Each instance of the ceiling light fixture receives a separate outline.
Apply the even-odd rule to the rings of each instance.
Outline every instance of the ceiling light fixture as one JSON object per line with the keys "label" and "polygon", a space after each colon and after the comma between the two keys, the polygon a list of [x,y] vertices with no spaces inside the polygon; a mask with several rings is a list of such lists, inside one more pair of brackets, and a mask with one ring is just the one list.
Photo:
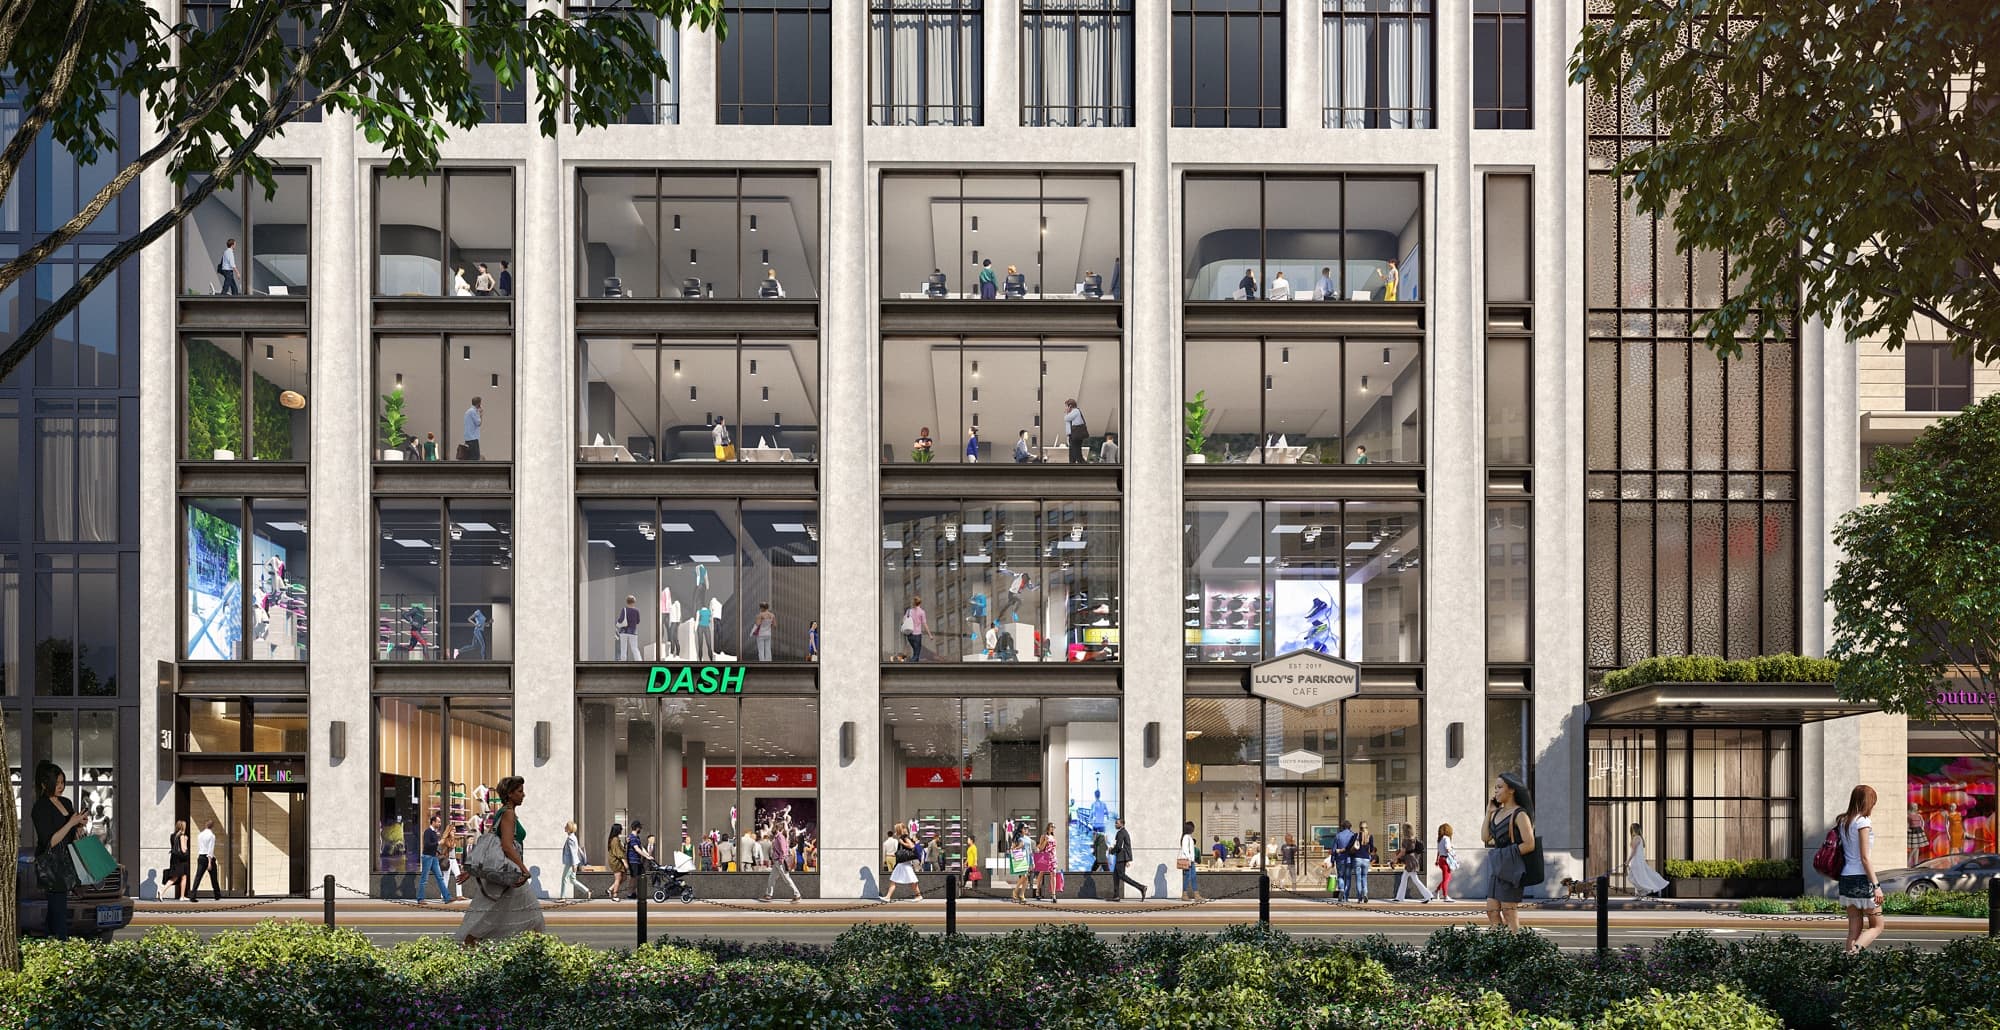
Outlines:
{"label": "ceiling light fixture", "polygon": [[692,401],[698,399],[698,388],[691,385],[689,389],[689,399]]}
{"label": "ceiling light fixture", "polygon": [[462,349],[462,360],[466,360],[469,361],[471,359],[470,346],[465,344]]}
{"label": "ceiling light fixture", "polygon": [[265,356],[266,360],[270,360],[274,359],[274,346],[269,344],[265,345]]}
{"label": "ceiling light fixture", "polygon": [[689,261],[691,265],[698,263],[698,253],[696,249],[692,248],[689,250],[690,256]]}
{"label": "ceiling light fixture", "polygon": [[673,360],[673,371],[676,376],[681,375],[681,359],[677,358]]}
{"label": "ceiling light fixture", "polygon": [[749,231],[754,232],[758,232],[758,216],[754,214],[750,214]]}
{"label": "ceiling light fixture", "polygon": [[973,215],[971,218],[971,232],[979,232],[979,216]]}
{"label": "ceiling light fixture", "polygon": [[1391,353],[1390,348],[1384,347],[1382,354],[1382,363],[1386,365],[1391,364]]}
{"label": "ceiling light fixture", "polygon": [[1369,377],[1364,374],[1360,380],[1360,387],[1361,391],[1366,392],[1368,388]]}
{"label": "ceiling light fixture", "polygon": [[677,214],[673,214],[673,231],[678,232],[682,230],[681,215]]}
{"label": "ceiling light fixture", "polygon": [[767,386],[761,388],[762,393],[761,400],[765,402],[769,402],[769,387]]}
{"label": "ceiling light fixture", "polygon": [[494,372],[491,376],[491,387],[495,388],[499,388],[498,374]]}
{"label": "ceiling light fixture", "polygon": [[395,374],[395,386],[398,391],[403,388],[403,375],[399,372]]}
{"label": "ceiling light fixture", "polygon": [[749,374],[754,376],[758,374],[758,363],[756,359],[751,359],[749,363]]}
{"label": "ceiling light fixture", "polygon": [[761,251],[761,259],[764,266],[770,266],[769,252],[768,248]]}

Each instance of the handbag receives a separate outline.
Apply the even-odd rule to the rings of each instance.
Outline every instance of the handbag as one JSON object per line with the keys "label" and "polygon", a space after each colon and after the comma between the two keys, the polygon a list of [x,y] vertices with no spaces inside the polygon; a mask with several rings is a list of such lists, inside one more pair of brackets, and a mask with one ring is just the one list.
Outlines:
{"label": "handbag", "polygon": [[35,858],[34,867],[38,884],[44,891],[49,893],[66,892],[76,887],[80,882],[73,859],[67,847],[51,847]]}
{"label": "handbag", "polygon": [[1446,854],[1445,861],[1448,868],[1455,871],[1460,867],[1460,860],[1457,853],[1454,851]]}
{"label": "handbag", "polygon": [[907,636],[915,635],[917,631],[913,614],[906,612],[900,624],[899,631],[903,634]]}
{"label": "handbag", "polygon": [[1175,864],[1176,869],[1181,870],[1186,870],[1192,867],[1191,860],[1184,856],[1176,857]]}
{"label": "handbag", "polygon": [[521,879],[521,871],[506,855],[497,833],[487,833],[479,838],[466,857],[465,868],[475,878],[509,888],[517,885]]}
{"label": "handbag", "polygon": [[1064,873],[1059,870],[1054,873],[1054,887],[1055,891],[1060,892],[1064,889]]}
{"label": "handbag", "polygon": [[918,856],[914,849],[906,845],[899,845],[894,853],[897,864],[912,862],[916,860]]}
{"label": "handbag", "polygon": [[714,449],[716,459],[719,461],[732,461],[735,457],[735,448],[733,444],[723,444],[721,445],[716,445]]}
{"label": "handbag", "polygon": [[1337,875],[1328,875],[1326,882],[1326,890],[1331,894],[1340,894],[1340,885]]}

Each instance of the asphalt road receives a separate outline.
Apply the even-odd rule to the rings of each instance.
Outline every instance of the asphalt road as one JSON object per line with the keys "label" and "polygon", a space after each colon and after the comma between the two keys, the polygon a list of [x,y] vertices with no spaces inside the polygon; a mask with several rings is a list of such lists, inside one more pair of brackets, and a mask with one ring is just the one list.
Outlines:
{"label": "asphalt road", "polygon": [[[864,922],[908,922],[924,932],[944,932],[944,904],[934,901],[887,904],[832,901],[762,905],[752,902],[649,905],[648,931],[651,939],[708,937],[746,941],[779,939],[823,945],[848,927]],[[1106,935],[1173,929],[1211,932],[1256,919],[1255,903],[1223,902],[1189,905],[1168,902],[1113,904],[1093,902],[1024,906],[992,901],[960,903],[957,928],[967,934],[1001,933],[1054,921],[1081,922]],[[1337,938],[1382,934],[1398,942],[1420,946],[1438,927],[1484,921],[1483,910],[1475,906],[1377,905],[1356,909],[1302,901],[1274,900],[1272,922],[1287,933],[1303,937]],[[1644,946],[1679,931],[1701,930],[1728,938],[1783,932],[1836,943],[1844,938],[1844,921],[1826,917],[1747,917],[1732,913],[1654,906],[1613,910],[1610,919],[1610,944]],[[133,937],[153,925],[173,925],[205,934],[279,918],[322,922],[319,903],[288,900],[243,908],[206,904],[142,903],[134,924],[118,936]],[[438,905],[422,908],[376,900],[341,902],[336,922],[362,931],[384,946],[419,937],[451,934],[461,912]],[[548,930],[564,939],[605,948],[631,947],[637,942],[636,909],[631,903],[592,902],[547,910]],[[1878,946],[1907,946],[1933,951],[1953,939],[1986,932],[1983,921],[1892,916]],[[1552,907],[1523,909],[1523,923],[1568,950],[1595,948],[1594,910]]]}

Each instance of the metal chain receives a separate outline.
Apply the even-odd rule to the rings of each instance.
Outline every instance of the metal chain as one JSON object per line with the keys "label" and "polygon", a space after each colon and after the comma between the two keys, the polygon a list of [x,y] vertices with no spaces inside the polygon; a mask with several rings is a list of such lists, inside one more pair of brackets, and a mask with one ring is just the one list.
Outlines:
{"label": "metal chain", "polygon": [[281,901],[293,900],[287,897],[279,896],[228,905],[209,905],[198,907],[191,907],[185,910],[191,914],[196,913],[222,913],[254,909],[277,903]]}
{"label": "metal chain", "polygon": [[[1198,907],[1220,901],[1229,900],[1255,894],[1258,890],[1258,884],[1252,883],[1249,887],[1219,896],[1209,896],[1191,900],[1176,900],[1139,909],[1104,906],[1085,906],[1052,904],[1051,911],[1074,912],[1089,915],[1124,915],[1134,911],[1161,912]],[[1030,908],[1039,908],[1041,902],[1015,898],[1011,896],[1000,900],[1012,904]]]}

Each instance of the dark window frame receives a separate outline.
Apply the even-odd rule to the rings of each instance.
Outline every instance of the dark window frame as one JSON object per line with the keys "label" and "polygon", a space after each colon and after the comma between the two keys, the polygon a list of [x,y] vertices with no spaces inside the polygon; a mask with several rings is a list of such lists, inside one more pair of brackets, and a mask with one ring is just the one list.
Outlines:
{"label": "dark window frame", "polygon": [[[1497,105],[1483,108],[1474,101],[1474,129],[1533,129],[1533,17],[1527,0],[1475,0],[1473,18],[1474,94],[1477,98],[1479,80],[1490,80]],[[1508,97],[1507,72],[1510,61],[1516,61],[1522,69],[1523,96]],[[1517,56],[1507,48],[1509,26],[1518,26],[1528,52]],[[1492,53],[1482,51],[1480,40],[1482,30],[1490,31],[1493,39]]]}
{"label": "dark window frame", "polygon": [[[520,440],[518,404],[509,412],[513,417],[507,442],[508,459],[496,459],[483,456],[477,461],[463,461],[446,455],[444,449],[461,442],[449,433],[452,428],[459,428],[453,417],[451,362],[452,348],[467,346],[462,340],[506,341],[509,358],[508,381],[496,387],[489,382],[488,389],[514,390],[519,373],[519,356],[513,334],[486,331],[454,332],[432,330],[398,330],[378,329],[371,333],[369,391],[373,399],[368,426],[368,451],[370,464],[397,466],[411,463],[407,460],[392,462],[381,459],[381,423],[383,394],[377,392],[382,361],[381,349],[384,339],[410,340],[419,339],[436,341],[438,350],[438,386],[440,398],[440,455],[436,462],[475,467],[503,467],[512,465]],[[488,439],[482,422],[481,442]]]}
{"label": "dark window frame", "polygon": [[[253,603],[253,581],[248,571],[253,565],[249,541],[253,534],[257,502],[297,502],[310,515],[310,499],[307,494],[287,493],[281,490],[261,490],[253,495],[204,495],[183,493],[177,497],[176,552],[176,625],[175,662],[198,665],[210,662],[223,662],[232,665],[254,663],[261,667],[282,669],[287,667],[304,668],[309,664],[309,643],[306,648],[308,658],[282,660],[253,658],[249,653],[254,641],[250,632],[248,615]],[[240,628],[237,655],[227,659],[191,659],[186,653],[188,640],[187,609],[188,572],[187,517],[190,509],[197,501],[236,501],[238,510],[239,562]],[[184,738],[187,723],[184,718],[179,724]],[[310,598],[308,593],[307,619],[310,615]]]}
{"label": "dark window frame", "polygon": [[[504,506],[509,514],[509,538],[519,539],[511,530],[518,527],[515,502],[511,495],[466,494],[405,496],[377,494],[370,500],[370,515],[374,553],[368,555],[379,563],[377,571],[369,577],[370,622],[381,618],[382,567],[380,555],[383,547],[382,510],[383,503],[414,506],[430,502],[438,516],[439,544],[437,549],[438,593],[430,631],[430,646],[439,652],[438,663],[486,668],[512,669],[516,659],[449,658],[452,562],[452,506],[458,504]],[[406,666],[411,660],[384,658],[381,653],[379,627],[370,625],[369,662],[375,668]],[[518,590],[517,558],[510,550],[505,568],[514,588]],[[515,654],[519,636],[515,631],[506,642],[508,653]],[[500,648],[489,638],[489,654]]]}
{"label": "dark window frame", "polygon": [[[1037,351],[1042,378],[1037,388],[1040,406],[1048,413],[1057,399],[1046,395],[1047,355],[1051,339],[1058,341],[1058,347],[1075,342],[1111,344],[1118,350],[1119,397],[1124,397],[1126,363],[1122,337],[1087,334],[1040,333],[1019,333],[988,336],[960,333],[882,334],[880,358],[886,362],[890,341],[953,342],[960,353],[957,395],[962,398],[972,389],[968,381],[979,373],[967,365],[979,359],[965,357],[965,350],[997,349],[1010,346],[1024,349],[1031,341]],[[960,424],[985,431],[991,427],[977,426],[979,412],[957,411],[971,420],[950,424],[951,432],[937,439],[937,449],[953,456],[953,460],[924,463],[934,469],[952,469],[966,464],[958,459],[966,442],[955,433]],[[889,439],[886,432],[890,399],[884,390],[878,404],[878,425],[883,426],[884,465],[912,471],[924,467],[909,460],[903,444]],[[1031,445],[1038,456],[1043,447],[1068,442],[1066,437],[1045,436],[1043,414],[1037,413],[1026,428],[1030,429]],[[1095,439],[1099,448],[1106,433],[1125,433],[1121,419],[1111,419],[1095,428],[1087,439]],[[982,440],[993,444],[995,457],[988,463],[998,463],[1001,452],[1011,453],[1014,439],[982,436]],[[945,427],[940,412],[941,433]]]}
{"label": "dark window frame", "polygon": [[[472,89],[480,93],[481,121],[486,124],[524,124],[528,122],[528,79],[531,75],[529,68],[520,69],[521,80],[509,87],[498,84],[496,70],[467,56],[467,67]],[[479,6],[511,3],[520,13],[520,20],[525,21],[528,15],[525,0],[483,0],[480,5],[465,3],[461,9],[461,24],[471,27],[473,13]]]}
{"label": "dark window frame", "polygon": [[[1268,247],[1267,236],[1272,227],[1268,185],[1274,182],[1301,181],[1341,184],[1341,281],[1335,283],[1344,298],[1351,294],[1345,282],[1347,208],[1350,182],[1389,181],[1414,183],[1417,187],[1418,204],[1416,215],[1420,229],[1416,252],[1420,255],[1414,300],[1400,295],[1395,304],[1428,304],[1431,277],[1429,243],[1428,180],[1422,175],[1397,175],[1368,172],[1328,172],[1320,174],[1274,172],[1184,173],[1180,192],[1182,241],[1185,249],[1190,184],[1205,181],[1246,183],[1256,181],[1259,193],[1259,248],[1257,265],[1260,290],[1268,287],[1269,277],[1267,269]],[[1409,279],[1401,278],[1401,293],[1408,294]],[[1184,297],[1185,303],[1236,303],[1232,301],[1189,301]],[[1408,254],[1396,255],[1397,262],[1405,262]]]}
{"label": "dark window frame", "polygon": [[[745,255],[745,229],[756,231],[744,215],[746,191],[762,180],[812,179],[814,210],[820,221],[813,225],[809,242],[817,248],[811,297],[788,295],[780,300],[818,302],[824,285],[816,277],[824,265],[824,206],[820,191],[822,174],[816,169],[738,169],[608,168],[592,167],[578,170],[573,215],[576,221],[575,241],[578,276],[587,275],[589,261],[583,251],[593,242],[583,228],[587,223],[589,198],[583,184],[592,178],[615,179],[623,177],[652,176],[654,186],[655,225],[660,227],[655,244],[655,282],[651,296],[632,299],[704,301],[711,297],[687,298],[678,296],[679,284],[668,281],[669,229],[659,208],[671,184],[678,180],[712,180],[727,177],[734,179],[735,223],[737,227],[732,262],[736,278],[736,297],[713,299],[769,301],[757,296],[762,280],[744,281]],[[602,283],[578,282],[577,300],[625,299],[604,296]],[[715,280],[703,280],[712,293]]]}
{"label": "dark window frame", "polygon": [[[1045,224],[1049,179],[1064,180],[1100,179],[1118,184],[1118,254],[1114,256],[1114,267],[1118,267],[1130,239],[1125,210],[1130,186],[1123,172],[983,170],[899,171],[881,173],[876,180],[878,219],[891,208],[888,191],[895,180],[910,178],[924,180],[956,179],[958,186],[959,225],[957,254],[966,254],[967,219],[963,213],[966,182],[1033,178],[1038,182],[1037,215]],[[1022,271],[1029,284],[1045,283],[1045,249],[1038,249],[1032,275]],[[877,246],[878,274],[885,290],[890,289],[887,270],[881,266],[884,248]],[[1119,281],[1116,296],[1121,309],[1127,284]],[[896,300],[896,294],[888,291],[881,299]],[[1108,294],[1114,287],[1108,279],[1103,287]],[[881,230],[878,220],[877,241],[879,245]],[[1069,303],[1068,298],[1055,298],[1060,302]]]}
{"label": "dark window frame", "polygon": [[[508,184],[509,205],[506,213],[511,229],[508,252],[517,255],[521,225],[515,215],[518,195],[513,167],[466,167],[437,168],[433,173],[440,181],[437,214],[439,245],[439,292],[423,298],[513,304],[512,294],[498,294],[488,297],[454,297],[452,280],[453,270],[450,259],[451,231],[451,189],[454,181],[470,178],[504,178]],[[372,296],[377,298],[394,297],[381,292],[382,252],[382,210],[381,195],[383,184],[391,177],[385,167],[373,168],[370,189],[370,227],[371,247],[369,272]]]}
{"label": "dark window frame", "polygon": [[[1021,0],[1020,22],[1019,93],[1021,100],[1021,125],[1053,127],[1130,127],[1135,124],[1134,75],[1136,44],[1136,24],[1132,0]],[[1053,26],[1062,27],[1071,41],[1078,40],[1085,21],[1102,21],[1107,29],[1103,43],[1106,75],[1100,82],[1105,95],[1122,95],[1126,102],[1116,105],[1081,104],[1074,99],[1068,104],[1050,104],[1042,96],[1043,69],[1047,66],[1040,43],[1043,31]],[[1081,80],[1078,57],[1081,48],[1072,46],[1066,72],[1072,98],[1077,97]],[[1122,88],[1114,88],[1113,75]]]}
{"label": "dark window frame", "polygon": [[[243,224],[239,238],[238,273],[240,294],[245,297],[253,296],[255,248],[255,221],[253,217],[253,201],[262,195],[262,187],[246,174],[239,174],[236,182],[228,187],[217,187],[215,195],[227,192],[237,196]],[[304,182],[307,238],[305,251],[307,265],[306,282],[301,292],[288,296],[307,296],[311,289],[311,272],[314,247],[313,221],[314,207],[313,183],[310,166],[275,166],[270,170],[282,187],[284,180],[295,177]],[[182,296],[195,294],[195,287],[187,281],[189,269],[184,235],[187,231],[184,224],[176,232],[175,272]]]}
{"label": "dark window frame", "polygon": [[[1284,128],[1286,123],[1287,85],[1285,71],[1286,32],[1283,3],[1278,0],[1174,0],[1168,53],[1172,64],[1171,123],[1172,127],[1219,127]],[[1245,24],[1256,35],[1258,92],[1254,103],[1239,103],[1231,88],[1232,41]],[[1223,70],[1219,86],[1211,86],[1207,93],[1221,92],[1221,104],[1215,104],[1213,95],[1204,96],[1199,74],[1201,55],[1198,27],[1209,21],[1219,21],[1223,28]],[[1264,90],[1272,61],[1277,62],[1277,97],[1267,97]],[[1275,25],[1277,30],[1275,55],[1266,46],[1266,28]]]}
{"label": "dark window frame", "polygon": [[1950,342],[1908,341],[1903,348],[1904,382],[1904,410],[1910,412],[1958,412],[1973,402],[1973,362],[1969,352],[1958,352]]}
{"label": "dark window frame", "polygon": [[[1378,0],[1363,0],[1361,9],[1346,9],[1355,0],[1323,0],[1321,11],[1322,40],[1330,32],[1344,43],[1345,27],[1353,20],[1369,25],[1366,78],[1368,83],[1361,98],[1346,97],[1346,75],[1330,82],[1337,92],[1322,98],[1322,124],[1323,128],[1400,129],[1432,129],[1437,127],[1437,39],[1436,4],[1429,0],[1409,0],[1402,9],[1390,9]],[[1401,22],[1407,26],[1406,89],[1414,104],[1419,80],[1415,62],[1419,51],[1417,25],[1429,27],[1423,34],[1429,53],[1424,67],[1428,74],[1428,106],[1387,107],[1391,81],[1388,66],[1385,25]],[[1395,118],[1402,118],[1409,124],[1393,125]],[[1370,94],[1382,103],[1369,104]],[[1358,119],[1359,125],[1347,124]]]}
{"label": "dark window frame", "polygon": [[[1730,725],[1698,726],[1684,725],[1592,726],[1586,732],[1585,807],[1586,862],[1594,869],[1602,865],[1617,886],[1629,888],[1623,861],[1629,829],[1623,819],[1612,828],[1615,851],[1607,856],[1589,852],[1591,822],[1600,806],[1654,805],[1656,824],[1644,827],[1644,837],[1653,844],[1647,856],[1657,873],[1664,862],[1693,855],[1697,822],[1693,808],[1699,802],[1759,802],[1789,804],[1794,831],[1808,825],[1802,800],[1803,750],[1800,727],[1785,725]],[[1790,734],[1787,751],[1789,793],[1754,796],[1703,793],[1695,777],[1696,754],[1726,749],[1698,747],[1696,737],[1703,730],[1759,733],[1766,788],[1772,787],[1770,763],[1781,734]],[[1625,773],[1627,784],[1636,783],[1640,790],[1599,795],[1592,792],[1592,765],[1600,753],[1627,749],[1641,754],[1650,745],[1654,793],[1644,793],[1646,772],[1637,770]],[[1666,830],[1675,817],[1674,805],[1685,806],[1683,833],[1671,840]],[[1776,856],[1780,860],[1798,861],[1804,848],[1797,832],[1786,836],[1792,853]],[[1678,764],[1683,790],[1671,789],[1670,764]],[[1685,734],[1685,747],[1669,748],[1672,734]],[[1767,808],[1765,834],[1769,843],[1769,812]]]}
{"label": "dark window frame", "polygon": [[[727,26],[726,37],[717,41],[716,123],[720,125],[832,125],[831,66],[832,19],[831,0],[728,0],[723,13]],[[770,19],[771,103],[746,103],[743,49],[750,41],[750,32],[742,26],[746,18]],[[786,19],[802,19],[806,27],[806,68],[787,68],[779,59],[780,21]],[[806,104],[781,102],[779,84],[788,74],[806,76]],[[738,81],[730,83],[727,73],[734,67]]]}
{"label": "dark window frame", "polygon": [[[721,349],[726,343],[734,353],[735,383],[733,391],[733,410],[729,412],[730,433],[737,453],[729,464],[749,461],[742,452],[748,445],[740,435],[745,424],[741,417],[745,405],[746,351],[758,344],[792,345],[811,340],[818,368],[814,390],[813,432],[817,435],[823,430],[825,363],[821,336],[782,332],[766,333],[732,332],[683,337],[670,333],[579,332],[577,354],[579,382],[587,382],[588,341],[596,336],[613,341],[649,340],[648,346],[653,349],[654,381],[658,385],[653,392],[650,430],[655,449],[654,460],[642,464],[675,464],[662,460],[666,428],[662,392],[673,377],[665,374],[666,352],[676,347],[687,349]],[[820,445],[806,457],[794,453],[792,464],[818,465]],[[587,420],[581,411],[577,413],[580,443]],[[580,454],[575,463],[582,467],[598,464],[583,461]]]}
{"label": "dark window frame", "polygon": [[[654,16],[642,12],[636,17],[651,24],[655,45],[670,69],[668,78],[655,82],[632,109],[611,119],[610,124],[678,125],[681,120],[680,76],[682,65],[680,54],[681,32],[678,26],[657,20]],[[574,24],[586,19],[631,10],[631,0],[566,0],[565,15]],[[566,104],[563,114],[565,120],[575,124],[574,104]]]}
{"label": "dark window frame", "polygon": [[[885,126],[978,126],[983,124],[985,63],[984,0],[869,0],[868,80],[870,92],[868,124]],[[959,95],[957,103],[941,103],[930,99],[928,68],[941,59],[955,62],[957,69],[953,84]],[[898,62],[914,58],[917,68],[915,98],[897,95]],[[919,24],[915,54],[899,53],[897,45],[903,19],[915,19]],[[931,46],[932,31],[942,22],[950,41],[941,54]],[[932,117],[942,109],[942,117]]]}
{"label": "dark window frame", "polygon": [[[1418,381],[1427,384],[1428,336],[1424,334],[1328,332],[1307,337],[1264,334],[1215,334],[1206,331],[1182,337],[1183,384],[1192,382],[1187,365],[1189,344],[1200,342],[1239,343],[1255,342],[1258,350],[1256,381],[1263,385],[1258,390],[1258,438],[1267,441],[1287,432],[1268,423],[1271,383],[1282,373],[1283,355],[1276,370],[1269,360],[1271,347],[1333,347],[1339,352],[1341,395],[1341,425],[1346,427],[1346,385],[1350,345],[1387,343],[1415,345]],[[1421,394],[1417,400],[1418,431],[1417,458],[1407,461],[1387,461],[1371,454],[1369,464],[1398,469],[1423,469],[1431,419]],[[1299,463],[1291,466],[1259,465],[1259,469],[1292,470],[1338,467],[1360,467],[1344,452],[1349,439],[1343,430],[1340,462]]]}
{"label": "dark window frame", "polygon": [[[201,465],[213,468],[229,468],[246,461],[258,461],[270,466],[309,463],[311,454],[310,421],[313,417],[313,406],[309,401],[305,409],[308,429],[304,447],[305,457],[276,459],[255,459],[256,436],[254,413],[256,376],[252,369],[252,346],[257,341],[285,338],[299,341],[306,350],[308,361],[305,395],[312,397],[310,372],[311,334],[295,332],[195,332],[183,330],[176,335],[175,350],[177,416],[175,420],[176,462],[183,465]],[[190,389],[187,345],[194,340],[217,342],[234,340],[240,343],[243,354],[238,397],[241,402],[242,431],[238,438],[238,458],[233,461],[191,457],[188,452],[189,393]]]}

